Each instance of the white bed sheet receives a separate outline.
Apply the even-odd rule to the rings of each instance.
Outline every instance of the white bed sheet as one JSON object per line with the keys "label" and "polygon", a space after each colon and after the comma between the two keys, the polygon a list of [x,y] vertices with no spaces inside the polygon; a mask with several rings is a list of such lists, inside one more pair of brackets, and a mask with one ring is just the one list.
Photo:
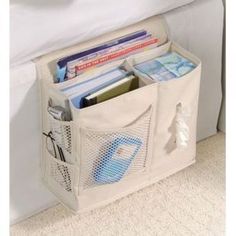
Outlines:
{"label": "white bed sheet", "polygon": [[[15,67],[11,69],[10,94],[10,129],[11,175],[11,204],[10,208],[11,222],[14,223],[47,207],[55,203],[57,199],[41,184],[39,167],[40,159],[40,121],[39,112],[40,108],[39,103],[39,92],[38,83],[36,77],[35,65],[30,61],[20,66]],[[221,0],[197,0],[194,3],[167,13],[165,16],[168,23],[171,38],[178,42],[201,58],[203,63],[203,72],[200,96],[198,127],[198,139],[202,139],[215,133],[217,121],[218,113],[220,106],[221,87],[220,83],[221,79],[221,49],[223,14],[223,9]]]}
{"label": "white bed sheet", "polygon": [[74,0],[43,0],[39,1],[33,0],[12,0],[10,11],[11,20],[10,22],[11,44],[10,57],[12,66],[14,65],[25,62],[54,50],[75,44],[116,29],[123,27],[151,16],[165,12],[193,1],[193,0],[123,0],[116,1],[106,0]]}

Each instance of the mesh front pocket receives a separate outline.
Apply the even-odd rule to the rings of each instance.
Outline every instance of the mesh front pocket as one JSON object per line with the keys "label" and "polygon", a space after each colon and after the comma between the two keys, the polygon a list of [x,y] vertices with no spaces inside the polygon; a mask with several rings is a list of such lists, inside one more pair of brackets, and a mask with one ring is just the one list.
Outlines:
{"label": "mesh front pocket", "polygon": [[48,167],[47,165],[48,170],[47,174],[50,180],[52,180],[58,184],[61,188],[67,192],[72,192],[72,181],[73,171],[73,167],[67,164],[68,163],[64,163],[61,161],[59,161],[53,157],[49,157],[48,160]]}
{"label": "mesh front pocket", "polygon": [[53,138],[57,144],[58,145],[64,150],[71,154],[72,152],[72,134],[71,123],[73,122],[60,121],[55,119],[51,116],[49,114],[50,126],[52,133]]}
{"label": "mesh front pocket", "polygon": [[81,162],[81,168],[80,183],[84,189],[98,185],[114,183],[119,181],[126,177],[144,169],[146,162],[148,142],[149,131],[151,115],[151,108],[130,125],[120,129],[105,131],[98,131],[85,129],[81,129],[81,147],[82,151]]}

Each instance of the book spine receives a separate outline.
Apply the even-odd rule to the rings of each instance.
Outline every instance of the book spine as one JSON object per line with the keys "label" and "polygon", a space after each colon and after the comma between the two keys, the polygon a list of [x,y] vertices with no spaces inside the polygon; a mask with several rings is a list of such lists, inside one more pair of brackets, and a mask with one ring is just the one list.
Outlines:
{"label": "book spine", "polygon": [[92,54],[90,54],[74,61],[71,61],[67,63],[67,76],[66,74],[67,79],[71,79],[75,77],[76,75],[76,71],[75,67],[80,64],[86,63],[86,62],[94,60],[99,57],[104,55],[113,53],[120,50],[127,48],[128,46],[141,41],[142,39],[143,41],[148,39],[151,38],[151,34],[147,34],[145,35],[131,40],[114,46],[106,49],[104,49]]}
{"label": "book spine", "polygon": [[58,59],[57,65],[61,68],[65,66],[66,66],[67,62],[78,59],[79,58],[96,52],[100,50],[108,48],[122,43],[129,41],[147,34],[147,31],[145,30],[139,30],[141,31],[134,32],[130,34],[124,36],[120,38],[111,40],[111,41],[104,43],[89,49],[72,55],[62,58],[59,61]]}
{"label": "book spine", "polygon": [[121,57],[132,52],[148,46],[152,44],[154,44],[158,42],[158,38],[154,38],[139,44],[137,44],[131,47],[117,51],[117,52],[109,54],[110,55],[103,56],[98,59],[82,64],[75,67],[76,69],[76,73],[77,73],[81,71],[97,65],[114,59]]}

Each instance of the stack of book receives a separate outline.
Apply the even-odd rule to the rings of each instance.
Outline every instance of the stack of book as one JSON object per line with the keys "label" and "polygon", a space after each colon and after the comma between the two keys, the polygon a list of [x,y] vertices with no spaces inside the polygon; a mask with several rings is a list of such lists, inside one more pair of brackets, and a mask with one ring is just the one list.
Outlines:
{"label": "stack of book", "polygon": [[63,83],[59,86],[60,93],[57,93],[57,97],[61,96],[60,101],[63,101],[62,107],[66,108],[67,111],[70,111],[70,105],[72,105],[76,108],[79,109],[94,105],[123,94],[136,89],[139,87],[139,82],[137,77],[131,72],[126,71],[119,67],[112,67],[114,68],[108,69],[99,75],[88,79],[84,81],[80,81],[79,79],[74,80],[73,82],[67,85]]}
{"label": "stack of book", "polygon": [[57,62],[56,82],[62,82],[69,79],[72,79],[81,74],[92,68],[103,65],[112,61],[121,59],[138,52],[156,47],[158,44],[158,38],[154,37],[148,32],[145,30],[141,30],[112,40],[88,49],[70,56],[62,58]]}

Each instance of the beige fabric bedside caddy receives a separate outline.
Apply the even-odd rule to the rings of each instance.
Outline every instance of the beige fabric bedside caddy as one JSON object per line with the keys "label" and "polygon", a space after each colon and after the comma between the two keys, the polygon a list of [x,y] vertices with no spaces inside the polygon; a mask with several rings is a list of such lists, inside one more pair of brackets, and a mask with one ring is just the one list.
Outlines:
{"label": "beige fabric bedside caddy", "polygon": [[[196,137],[196,125],[201,67],[200,60],[173,42],[168,41],[165,23],[161,17],[155,16],[136,24],[99,37],[84,43],[43,56],[36,60],[37,68],[41,86],[42,132],[47,133],[51,130],[57,143],[72,161],[66,163],[56,159],[47,151],[45,136],[42,135],[42,160],[41,164],[43,180],[51,192],[53,192],[62,203],[74,212],[80,212],[104,205],[164,178],[194,163],[195,159]],[[91,75],[98,75],[105,68],[122,64],[129,70],[133,70],[139,78],[140,88],[104,102],[93,106],[81,109],[72,109],[72,121],[68,122],[56,120],[48,116],[47,108],[50,97],[56,105],[61,98],[56,84],[53,84],[56,60],[62,57],[92,46],[141,29],[146,29],[160,39],[160,46],[154,49],[139,53],[122,60],[114,62],[94,70],[89,74],[82,75],[80,80],[85,80]],[[138,137],[142,144],[135,158],[124,175],[119,181],[112,183],[98,184],[93,178],[94,168],[100,163],[98,151],[109,148],[109,141],[125,136]],[[146,75],[136,71],[132,65],[161,55],[169,51],[175,51],[194,62],[197,66],[194,70],[178,79],[155,83]],[[189,137],[183,145],[179,139],[179,118],[185,114],[184,122],[187,127]],[[54,135],[59,129],[60,137]],[[60,173],[60,169],[64,170],[64,174]]]}

